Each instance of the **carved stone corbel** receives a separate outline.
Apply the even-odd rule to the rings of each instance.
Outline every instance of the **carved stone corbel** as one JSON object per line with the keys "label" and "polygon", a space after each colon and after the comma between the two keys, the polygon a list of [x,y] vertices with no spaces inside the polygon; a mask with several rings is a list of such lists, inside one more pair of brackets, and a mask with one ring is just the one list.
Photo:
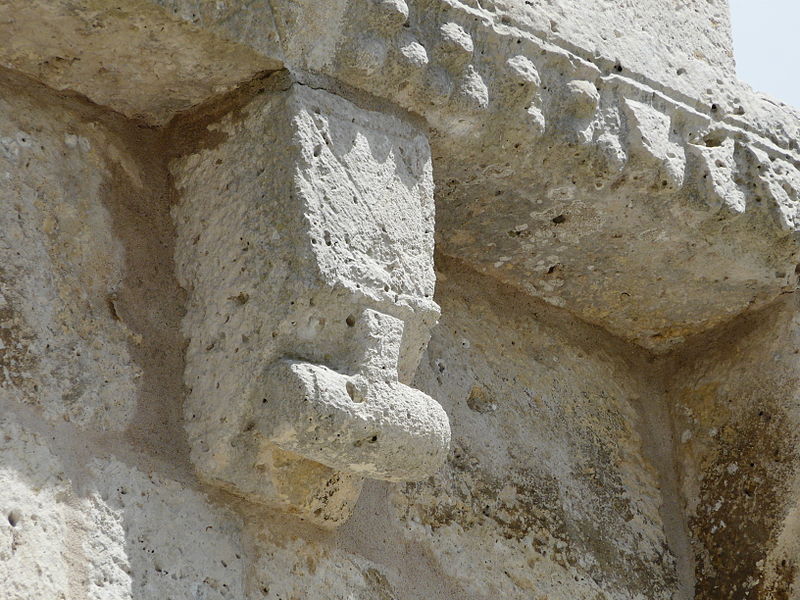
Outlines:
{"label": "carved stone corbel", "polygon": [[271,392],[267,403],[255,401],[255,408],[261,413],[256,425],[266,439],[284,449],[317,461],[337,470],[358,474],[365,477],[395,481],[418,480],[436,471],[441,463],[447,443],[447,420],[439,405],[427,395],[399,382],[397,369],[403,326],[399,319],[365,308],[354,324],[356,346],[349,374],[304,361],[285,359],[274,363],[265,377],[266,388]]}
{"label": "carved stone corbel", "polygon": [[183,325],[188,341],[185,382],[190,391],[184,409],[192,459],[201,477],[236,494],[292,512],[324,526],[336,526],[350,515],[364,477],[398,481],[424,478],[437,470],[447,454],[450,434],[447,416],[434,399],[408,386],[439,313],[433,299],[433,209],[431,161],[426,137],[403,118],[364,110],[339,97],[276,77],[274,87],[257,96],[237,117],[230,115],[208,129],[219,144],[173,161],[172,171],[182,199],[173,211],[177,231],[176,270],[190,297]]}

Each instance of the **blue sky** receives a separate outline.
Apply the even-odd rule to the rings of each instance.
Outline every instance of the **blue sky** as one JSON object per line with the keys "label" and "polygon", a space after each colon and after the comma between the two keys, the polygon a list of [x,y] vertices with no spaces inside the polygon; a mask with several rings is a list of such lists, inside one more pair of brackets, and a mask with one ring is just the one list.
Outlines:
{"label": "blue sky", "polygon": [[730,0],[736,63],[739,78],[759,90],[800,109],[800,0]]}

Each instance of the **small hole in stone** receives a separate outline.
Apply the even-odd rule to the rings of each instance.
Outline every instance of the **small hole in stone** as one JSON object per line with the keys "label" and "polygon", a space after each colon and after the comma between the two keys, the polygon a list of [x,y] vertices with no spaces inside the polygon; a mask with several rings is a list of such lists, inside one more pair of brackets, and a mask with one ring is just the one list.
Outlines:
{"label": "small hole in stone", "polygon": [[7,520],[12,527],[16,527],[21,520],[21,516],[19,512],[13,509],[7,516]]}
{"label": "small hole in stone", "polygon": [[363,398],[358,395],[355,385],[352,382],[348,381],[345,386],[348,395],[353,402],[358,403],[362,402]]}
{"label": "small hole in stone", "polygon": [[322,149],[322,146],[320,145],[316,145],[313,151],[313,156],[315,157],[319,157],[321,153]]}
{"label": "small hole in stone", "polygon": [[561,224],[565,222],[566,220],[566,216],[562,214],[557,216],[552,219],[553,224]]}
{"label": "small hole in stone", "polygon": [[377,441],[379,436],[375,435],[370,438],[370,442],[373,443]]}
{"label": "small hole in stone", "polygon": [[345,321],[348,327],[354,327],[356,321],[355,316],[351,314],[347,317]]}

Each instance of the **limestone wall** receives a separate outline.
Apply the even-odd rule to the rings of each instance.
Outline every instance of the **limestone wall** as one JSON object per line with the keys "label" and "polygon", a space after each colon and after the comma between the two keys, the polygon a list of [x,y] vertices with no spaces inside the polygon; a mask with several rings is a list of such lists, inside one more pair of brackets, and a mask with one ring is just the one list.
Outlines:
{"label": "limestone wall", "polygon": [[734,77],[725,1],[630,2],[362,0],[235,2],[121,0],[115,3],[25,0],[0,7],[0,170],[0,599],[272,599],[792,600],[800,597],[797,288],[800,251],[799,114],[754,93]]}
{"label": "limestone wall", "polygon": [[[794,296],[788,296],[771,307],[747,317],[701,340],[683,355],[675,358],[675,372],[668,384],[668,395],[676,429],[676,446],[693,547],[697,560],[697,598],[741,597],[794,598],[798,591],[791,587],[797,576],[798,538],[797,494],[798,485],[796,432],[798,428],[797,331],[797,308]],[[731,561],[740,566],[734,570],[728,568]]]}

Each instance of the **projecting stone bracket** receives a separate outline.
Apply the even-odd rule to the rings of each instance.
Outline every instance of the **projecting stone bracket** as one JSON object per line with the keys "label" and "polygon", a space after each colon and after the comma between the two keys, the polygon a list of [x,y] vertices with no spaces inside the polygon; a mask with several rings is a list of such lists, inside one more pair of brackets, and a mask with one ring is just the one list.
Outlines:
{"label": "projecting stone bracket", "polygon": [[402,333],[402,321],[367,308],[354,325],[357,337],[364,342],[363,363],[357,365],[355,374],[348,375],[322,365],[290,359],[280,360],[268,369],[264,382],[265,398],[254,398],[257,429],[266,439],[282,448],[339,470],[366,477],[394,481],[417,480],[434,473],[444,461],[449,443],[449,428],[447,416],[439,404],[427,395],[398,381],[397,363]]}
{"label": "projecting stone bracket", "polygon": [[171,167],[182,198],[173,213],[177,227],[176,266],[181,282],[191,294],[183,328],[188,340],[185,380],[190,391],[184,409],[192,460],[200,477],[235,494],[302,516],[325,527],[336,526],[348,517],[358,497],[363,477],[397,481],[421,479],[435,472],[446,458],[450,435],[447,415],[433,399],[409,386],[439,313],[433,297],[433,190],[430,152],[425,135],[404,118],[362,109],[333,94],[300,85],[280,76],[239,113],[212,125],[224,142],[176,160]]}

